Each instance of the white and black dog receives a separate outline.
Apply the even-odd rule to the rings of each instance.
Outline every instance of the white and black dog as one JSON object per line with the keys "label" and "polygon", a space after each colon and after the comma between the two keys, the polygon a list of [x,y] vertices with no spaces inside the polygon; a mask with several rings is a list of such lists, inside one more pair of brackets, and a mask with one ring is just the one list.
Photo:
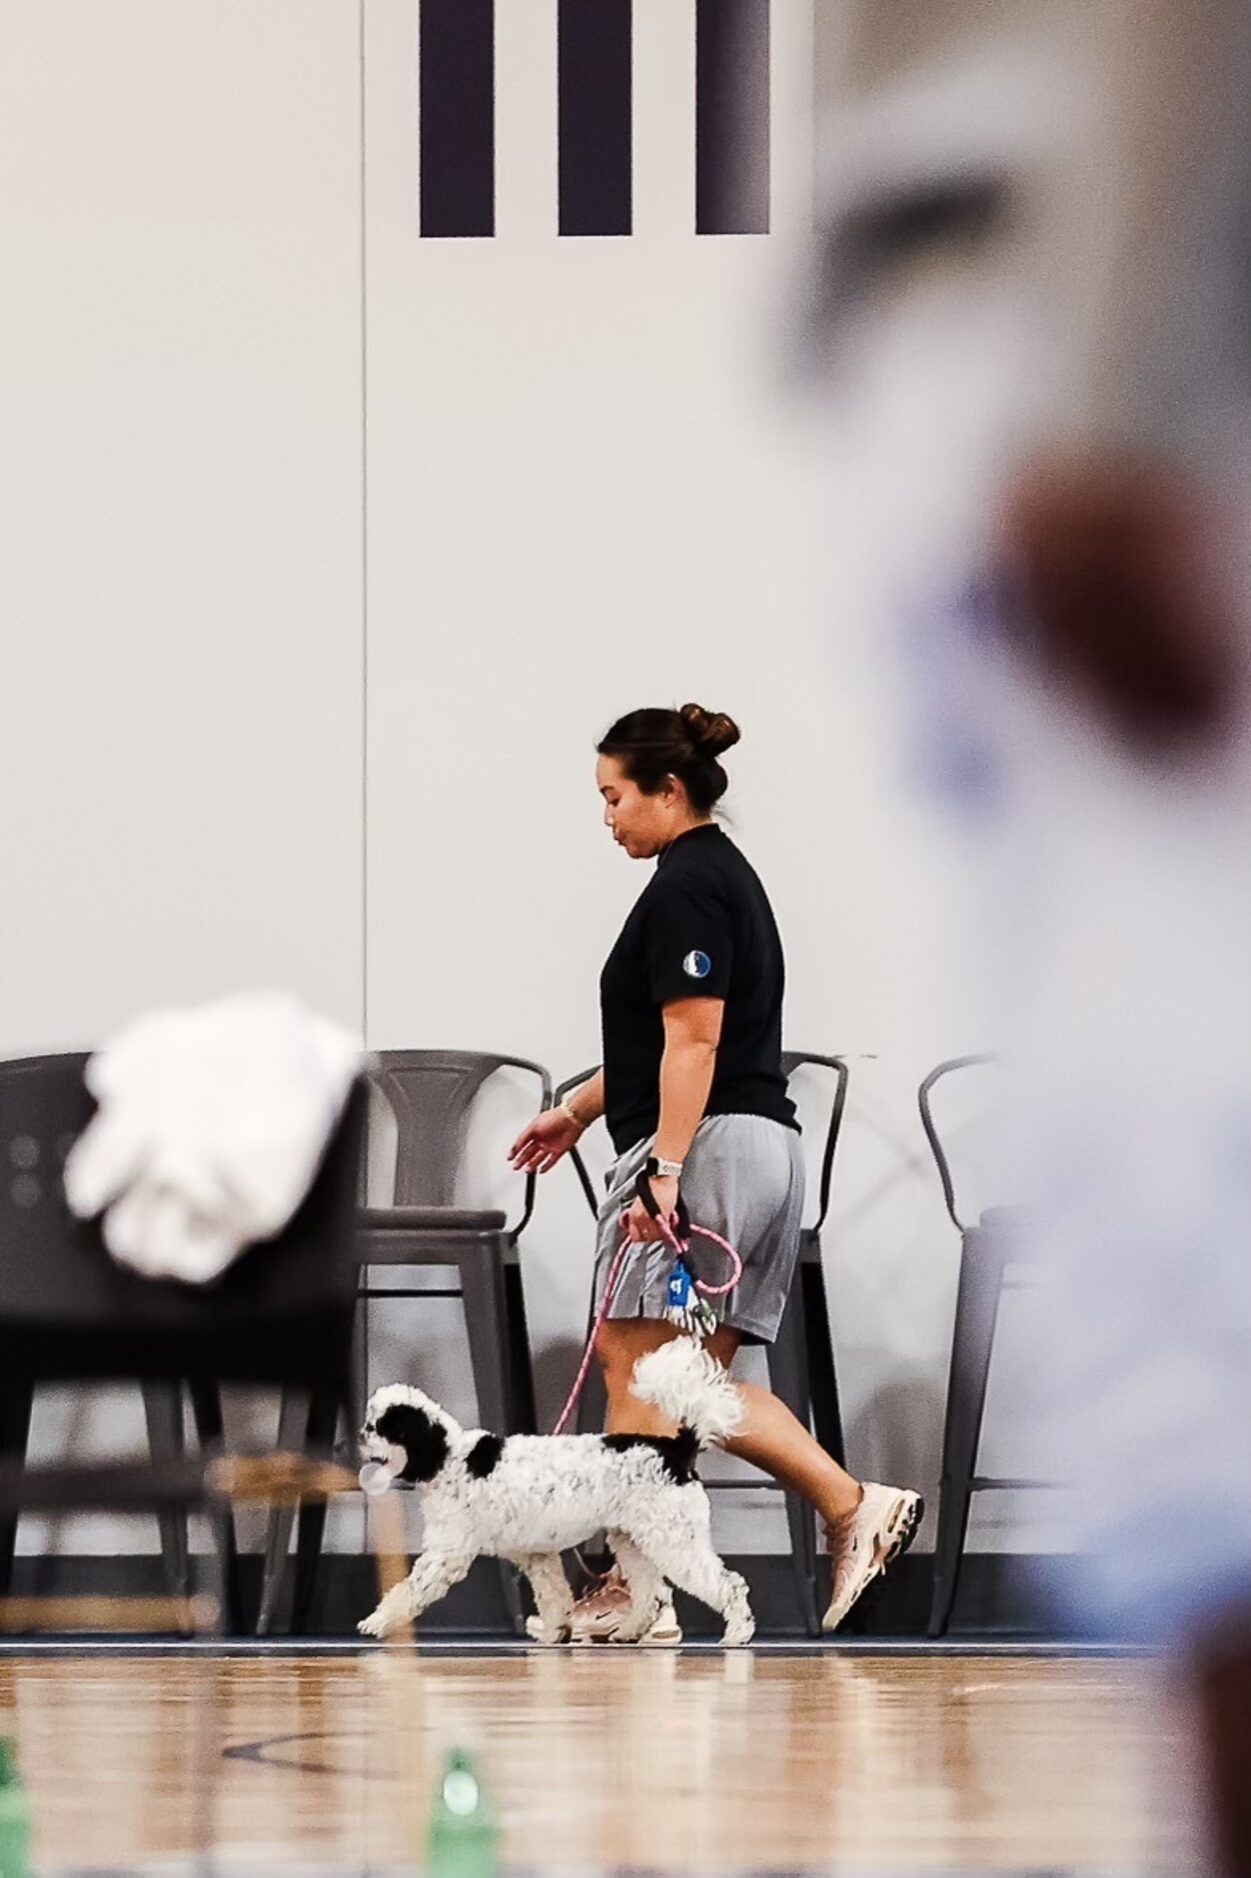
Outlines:
{"label": "white and black dog", "polygon": [[605,1530],[632,1595],[632,1609],[616,1640],[635,1641],[646,1633],[659,1609],[666,1580],[717,1610],[725,1618],[724,1644],[745,1645],[755,1632],[745,1581],[722,1564],[711,1543],[710,1501],[694,1470],[699,1452],[732,1436],[743,1418],[742,1398],[722,1369],[692,1338],[680,1337],[638,1360],[632,1390],[680,1426],[673,1438],[631,1435],[511,1436],[465,1430],[421,1391],[398,1384],[379,1389],[370,1399],[361,1441],[369,1458],[387,1462],[396,1478],[418,1485],[422,1495],[425,1548],[405,1578],[358,1627],[367,1636],[382,1637],[418,1616],[466,1575],[475,1557],[486,1554],[515,1562],[531,1582],[539,1616],[533,1632],[544,1644],[568,1641],[573,1599],[559,1554]]}

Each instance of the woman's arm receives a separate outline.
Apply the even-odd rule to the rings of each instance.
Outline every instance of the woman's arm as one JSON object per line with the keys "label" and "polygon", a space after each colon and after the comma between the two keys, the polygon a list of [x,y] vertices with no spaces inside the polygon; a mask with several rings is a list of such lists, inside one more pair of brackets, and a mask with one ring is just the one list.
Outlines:
{"label": "woman's arm", "polygon": [[[656,1159],[684,1162],[704,1114],[714,1074],[724,1012],[724,1000],[702,997],[674,1001],[663,1006],[665,1044],[660,1073],[660,1120],[654,1148]],[[641,1200],[636,1200],[624,1216],[627,1236],[637,1242],[652,1242],[663,1235]],[[676,1210],[679,1184],[674,1178],[653,1178],[652,1192],[663,1217],[668,1218]]]}
{"label": "woman's arm", "polygon": [[604,1085],[604,1073],[601,1068],[586,1082],[573,1091],[565,1098],[563,1106],[568,1114],[584,1129],[590,1126],[604,1115],[606,1105]]}
{"label": "woman's arm", "polygon": [[660,1117],[654,1152],[658,1159],[684,1162],[704,1114],[713,1079],[725,1008],[723,1000],[696,996],[667,1004],[663,1011],[665,1043],[660,1072]]}

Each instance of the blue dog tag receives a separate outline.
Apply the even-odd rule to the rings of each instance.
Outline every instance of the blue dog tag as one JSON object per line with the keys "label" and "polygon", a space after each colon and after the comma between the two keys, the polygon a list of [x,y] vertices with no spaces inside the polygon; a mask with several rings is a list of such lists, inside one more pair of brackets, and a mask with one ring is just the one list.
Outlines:
{"label": "blue dog tag", "polygon": [[693,1289],[693,1282],[689,1271],[683,1260],[679,1257],[675,1262],[668,1284],[668,1313],[676,1321],[679,1316],[685,1317],[690,1312]]}

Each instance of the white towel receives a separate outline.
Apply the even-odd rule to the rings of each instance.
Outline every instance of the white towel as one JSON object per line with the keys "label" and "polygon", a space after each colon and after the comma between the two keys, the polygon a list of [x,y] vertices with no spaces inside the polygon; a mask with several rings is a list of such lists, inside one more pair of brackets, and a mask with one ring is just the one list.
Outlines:
{"label": "white towel", "polygon": [[361,1042],[337,1024],[307,1010],[291,994],[256,990],[226,997],[199,1007],[150,1013],[121,1029],[87,1064],[86,1083],[100,1107],[67,1159],[64,1185],[71,1210],[84,1219],[103,1214],[103,1238],[114,1258],[148,1277],[207,1284],[220,1276],[246,1246],[279,1234],[305,1198],[362,1061]]}

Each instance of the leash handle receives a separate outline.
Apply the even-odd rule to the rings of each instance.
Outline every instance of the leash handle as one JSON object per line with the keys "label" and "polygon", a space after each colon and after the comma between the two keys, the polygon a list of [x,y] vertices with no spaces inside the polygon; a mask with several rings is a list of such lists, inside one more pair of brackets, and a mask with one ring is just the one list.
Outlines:
{"label": "leash handle", "polygon": [[[635,1180],[635,1192],[652,1218],[658,1221],[667,1237],[674,1238],[663,1217],[652,1187],[651,1178],[643,1167]],[[688,1244],[692,1227],[689,1212],[680,1191],[677,1198],[676,1213],[678,1235],[683,1245]]]}

